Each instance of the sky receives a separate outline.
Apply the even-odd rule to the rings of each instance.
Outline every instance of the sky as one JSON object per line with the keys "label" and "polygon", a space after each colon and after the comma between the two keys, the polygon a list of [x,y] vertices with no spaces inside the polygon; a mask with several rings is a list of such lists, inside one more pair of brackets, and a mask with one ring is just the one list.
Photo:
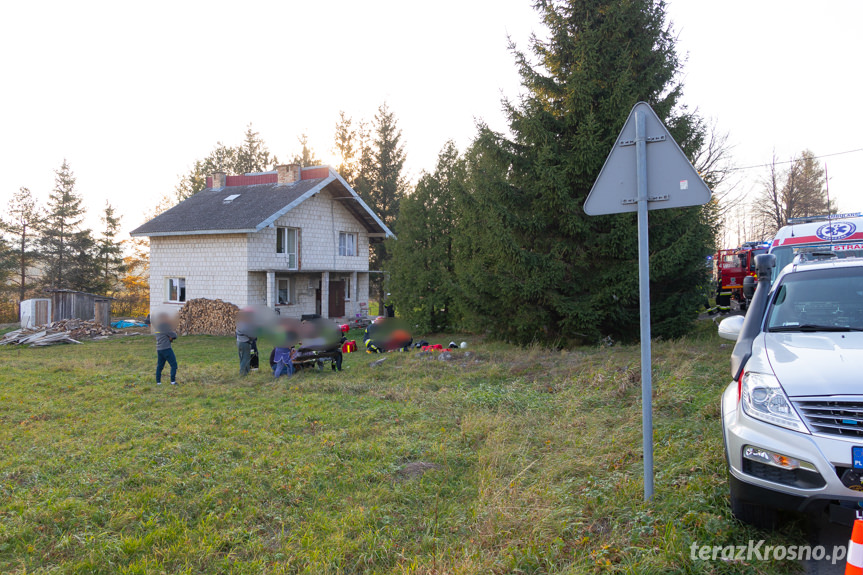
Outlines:
{"label": "sky", "polygon": [[[133,229],[191,166],[219,141],[236,146],[250,122],[276,156],[286,159],[298,150],[297,136],[306,133],[319,158],[335,164],[331,139],[340,109],[356,120],[371,118],[380,104],[386,101],[399,120],[407,153],[407,169],[410,180],[433,168],[439,150],[449,138],[462,149],[470,143],[480,119],[499,131],[507,128],[500,99],[517,97],[521,86],[507,38],[526,49],[531,33],[544,34],[531,0],[439,0],[431,4],[383,0],[307,2],[285,1],[205,2],[175,0],[171,2],[16,2],[3,5],[4,32],[0,37],[0,75],[5,81],[0,97],[0,207],[23,185],[44,201],[53,186],[54,170],[67,158],[89,211],[88,225],[99,229],[99,214],[108,200],[122,214],[124,231]],[[668,12],[684,58],[684,101],[729,134],[734,164],[741,167],[768,163],[774,151],[781,161],[807,148],[819,155],[863,148],[858,100],[863,84],[856,40],[863,17],[863,1],[825,0],[819,3],[775,0],[705,2],[701,0],[668,0]],[[831,196],[843,211],[863,210],[856,168],[863,160],[863,152],[827,157]],[[765,169],[739,170],[738,193],[755,193]]]}

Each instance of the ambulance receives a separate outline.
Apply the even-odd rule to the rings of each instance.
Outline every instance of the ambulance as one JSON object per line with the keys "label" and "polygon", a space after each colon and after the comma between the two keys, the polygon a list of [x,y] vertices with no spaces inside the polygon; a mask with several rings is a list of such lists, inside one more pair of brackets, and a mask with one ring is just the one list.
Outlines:
{"label": "ambulance", "polygon": [[778,274],[791,262],[798,253],[809,252],[815,255],[822,252],[825,256],[832,253],[839,258],[863,257],[863,214],[858,212],[820,216],[806,217],[789,219],[787,225],[780,229],[771,244],[769,252],[776,256],[776,264],[773,270],[773,281],[777,278]]}

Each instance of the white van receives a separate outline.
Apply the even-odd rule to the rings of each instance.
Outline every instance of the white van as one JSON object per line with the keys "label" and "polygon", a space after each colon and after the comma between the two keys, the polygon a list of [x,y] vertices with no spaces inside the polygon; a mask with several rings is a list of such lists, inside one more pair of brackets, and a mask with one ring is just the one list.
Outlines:
{"label": "white van", "polygon": [[794,260],[794,256],[802,250],[810,250],[814,248],[835,252],[839,258],[854,257],[863,257],[863,215],[860,212],[790,219],[787,225],[781,228],[774,239],[768,252],[776,256],[776,263],[773,273],[774,282],[779,272]]}

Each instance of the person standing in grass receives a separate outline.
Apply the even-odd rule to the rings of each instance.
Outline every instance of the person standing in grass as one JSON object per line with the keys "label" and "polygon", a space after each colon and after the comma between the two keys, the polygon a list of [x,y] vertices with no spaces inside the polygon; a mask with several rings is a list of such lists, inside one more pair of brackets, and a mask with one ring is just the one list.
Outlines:
{"label": "person standing in grass", "polygon": [[167,314],[161,314],[157,321],[155,334],[156,338],[157,361],[156,374],[156,384],[161,385],[162,372],[166,362],[169,364],[171,385],[177,385],[176,380],[176,376],[178,364],[175,354],[172,348],[172,343],[178,336],[170,322]]}
{"label": "person standing in grass", "polygon": [[238,314],[236,328],[236,333],[238,353],[240,364],[239,372],[241,376],[245,376],[249,374],[251,366],[251,355],[252,347],[257,339],[251,310],[245,309]]}

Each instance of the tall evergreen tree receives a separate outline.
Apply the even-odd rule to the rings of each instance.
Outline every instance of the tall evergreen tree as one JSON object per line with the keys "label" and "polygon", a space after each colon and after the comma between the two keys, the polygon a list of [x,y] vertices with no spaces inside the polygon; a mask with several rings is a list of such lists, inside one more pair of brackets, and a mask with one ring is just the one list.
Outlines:
{"label": "tall evergreen tree", "polygon": [[16,251],[13,245],[0,234],[0,293],[3,297],[0,300],[0,317],[14,318],[12,299],[7,296],[13,292],[14,286],[11,281],[15,274],[16,270]]}
{"label": "tall evergreen tree", "polygon": [[95,293],[103,293],[105,289],[99,263],[99,248],[96,240],[89,229],[76,230],[70,237],[67,246],[68,256],[67,260],[68,266],[63,287],[71,289]]}
{"label": "tall evergreen tree", "polygon": [[344,111],[340,111],[335,131],[333,152],[339,157],[338,172],[352,187],[356,185],[356,181],[360,170],[361,151],[358,132],[353,128],[352,119],[346,115]]}
{"label": "tall evergreen tree", "polygon": [[212,150],[205,158],[195,161],[190,171],[181,177],[175,188],[176,200],[183,200],[206,188],[206,177],[215,172],[225,172],[231,174],[240,174],[252,172],[258,172],[270,170],[278,161],[276,157],[270,154],[265,142],[261,138],[258,132],[254,131],[252,124],[249,124],[244,135],[243,143],[237,147],[228,146],[219,141]]}
{"label": "tall evergreen tree", "polygon": [[372,184],[374,172],[374,159],[372,151],[372,140],[370,127],[367,121],[364,120],[358,123],[356,131],[356,139],[358,152],[357,167],[357,171],[352,186],[363,198],[369,198],[371,193]]}
{"label": "tall evergreen tree", "polygon": [[89,230],[80,228],[85,212],[82,203],[82,196],[75,190],[76,179],[65,158],[60,168],[55,171],[55,186],[49,197],[46,214],[41,230],[40,244],[45,260],[43,282],[46,286],[56,288],[92,289],[88,268],[96,269],[92,259],[94,243]]}
{"label": "tall evergreen tree", "polygon": [[245,133],[243,144],[238,147],[236,151],[236,159],[232,171],[238,174],[260,172],[266,171],[270,169],[278,163],[277,158],[271,155],[265,143],[260,137],[259,133],[253,130],[252,124],[249,124]]}
{"label": "tall evergreen tree", "polygon": [[293,163],[299,164],[300,166],[305,167],[312,166],[320,164],[320,161],[316,158],[315,153],[309,143],[307,134],[303,133],[298,139],[302,149],[294,156]]}
{"label": "tall evergreen tree", "polygon": [[17,289],[17,298],[19,303],[27,298],[28,293],[34,282],[35,266],[40,258],[40,254],[38,242],[38,230],[42,222],[43,215],[29,189],[22,186],[11,199],[7,209],[7,218],[0,224],[9,238],[10,257],[15,269],[15,273],[9,280]]}
{"label": "tall evergreen tree", "polygon": [[390,240],[389,252],[393,255],[388,266],[390,273],[390,290],[393,302],[400,315],[421,332],[440,332],[457,326],[459,319],[456,307],[459,300],[454,270],[453,233],[459,222],[458,205],[465,192],[465,162],[459,155],[454,143],[450,140],[441,151],[433,173],[424,173],[419,180],[414,191],[401,200],[399,217],[395,224],[395,230],[398,240]]}
{"label": "tall evergreen tree", "polygon": [[[457,238],[457,270],[463,298],[478,324],[500,336],[517,341],[596,341],[604,335],[633,340],[638,334],[638,314],[636,218],[632,214],[592,218],[583,213],[583,203],[634,102],[647,100],[691,158],[704,142],[703,122],[680,106],[681,86],[677,80],[681,68],[662,0],[538,0],[535,5],[548,29],[548,40],[531,39],[535,64],[527,54],[513,48],[526,95],[517,103],[505,102],[512,138],[493,132],[484,125],[468,155],[471,188]],[[686,331],[698,312],[707,280],[703,258],[713,250],[714,234],[708,212],[699,208],[651,212],[651,263],[654,334],[670,338]]]}
{"label": "tall evergreen tree", "polygon": [[103,291],[107,292],[116,289],[121,276],[126,270],[123,254],[123,241],[118,239],[121,217],[116,214],[115,208],[107,202],[101,219],[104,225],[104,229],[96,245],[99,271]]}
{"label": "tall evergreen tree", "polygon": [[[368,174],[362,177],[366,180],[360,182],[360,187],[357,191],[388,227],[392,228],[398,216],[400,200],[405,196],[406,186],[403,170],[406,155],[402,141],[402,134],[394,114],[385,102],[379,108],[372,125],[372,141],[368,158]],[[385,270],[389,259],[386,242],[373,245],[370,261],[370,270]],[[377,292],[379,303],[383,304],[384,294],[384,280],[381,274],[373,274],[373,290]]]}

